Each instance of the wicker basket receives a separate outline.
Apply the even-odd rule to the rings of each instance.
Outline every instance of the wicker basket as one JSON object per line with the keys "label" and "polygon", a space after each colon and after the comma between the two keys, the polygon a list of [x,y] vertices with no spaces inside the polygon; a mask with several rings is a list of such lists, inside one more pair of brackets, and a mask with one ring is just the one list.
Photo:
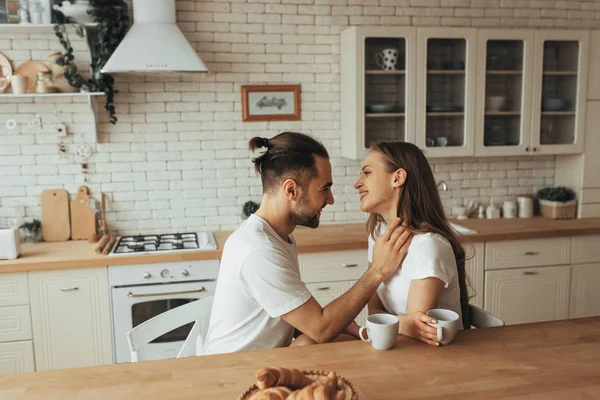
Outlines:
{"label": "wicker basket", "polygon": [[572,219],[576,217],[577,204],[576,200],[572,200],[567,202],[559,202],[543,200],[540,199],[539,202],[541,215],[547,218],[556,219]]}
{"label": "wicker basket", "polygon": [[[358,394],[352,383],[343,377],[337,375],[338,379],[338,388],[345,390],[346,395],[344,400],[359,400]],[[323,371],[301,371],[305,376],[315,381],[320,380],[325,381],[330,373]],[[252,394],[259,390],[255,383],[247,389],[239,398],[239,400],[245,400],[249,399]]]}

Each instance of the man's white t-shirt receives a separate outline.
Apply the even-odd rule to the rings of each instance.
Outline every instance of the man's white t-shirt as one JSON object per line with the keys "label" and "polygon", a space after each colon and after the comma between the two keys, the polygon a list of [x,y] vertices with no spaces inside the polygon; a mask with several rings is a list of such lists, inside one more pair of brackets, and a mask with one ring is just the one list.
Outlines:
{"label": "man's white t-shirt", "polygon": [[290,235],[290,243],[284,240],[260,217],[251,215],[227,240],[224,246],[208,330],[204,344],[204,355],[290,346],[295,329],[279,317],[302,305],[311,298],[311,294],[301,279],[295,242]]}
{"label": "man's white t-shirt", "polygon": [[[378,286],[377,292],[387,312],[397,315],[406,314],[407,302],[411,281],[434,277],[444,281],[444,288],[441,293],[436,307],[455,311],[459,316],[462,323],[462,316],[457,266],[455,256],[451,245],[442,235],[431,233],[414,235],[405,258],[401,266],[393,275]],[[372,258],[374,242],[373,238],[369,234],[368,261],[372,263]],[[382,224],[379,230],[382,234],[386,227]]]}

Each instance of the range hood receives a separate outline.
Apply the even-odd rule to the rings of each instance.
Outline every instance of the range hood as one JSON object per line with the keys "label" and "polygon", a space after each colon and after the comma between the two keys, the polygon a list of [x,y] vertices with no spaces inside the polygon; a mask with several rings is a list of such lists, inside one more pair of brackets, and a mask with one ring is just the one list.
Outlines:
{"label": "range hood", "polygon": [[122,41],[102,69],[102,73],[145,72],[208,72],[207,68],[180,30],[176,24],[176,13],[175,0],[133,0],[134,23]]}

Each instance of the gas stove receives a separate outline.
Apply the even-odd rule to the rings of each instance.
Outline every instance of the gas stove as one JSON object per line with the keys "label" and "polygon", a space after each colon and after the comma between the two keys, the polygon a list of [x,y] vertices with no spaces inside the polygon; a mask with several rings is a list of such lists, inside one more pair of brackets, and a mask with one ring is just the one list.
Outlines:
{"label": "gas stove", "polygon": [[149,235],[127,236],[118,237],[109,255],[112,256],[169,253],[173,253],[208,250],[216,250],[216,243],[212,232],[199,232],[195,233],[177,233],[157,235]]}

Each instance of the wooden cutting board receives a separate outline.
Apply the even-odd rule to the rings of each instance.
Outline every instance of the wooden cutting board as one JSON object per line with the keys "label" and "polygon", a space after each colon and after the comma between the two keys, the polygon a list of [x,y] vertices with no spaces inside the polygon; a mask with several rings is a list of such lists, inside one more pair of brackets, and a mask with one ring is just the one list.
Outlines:
{"label": "wooden cutting board", "polygon": [[42,191],[41,196],[41,212],[42,236],[44,241],[50,242],[65,241],[71,237],[69,210],[69,196],[66,190],[62,189],[50,189]]}
{"label": "wooden cutting board", "polygon": [[90,206],[89,189],[87,186],[83,185],[78,188],[77,197],[70,202],[70,214],[71,236],[72,240],[87,240],[92,235],[96,234],[96,215],[94,211]]}

